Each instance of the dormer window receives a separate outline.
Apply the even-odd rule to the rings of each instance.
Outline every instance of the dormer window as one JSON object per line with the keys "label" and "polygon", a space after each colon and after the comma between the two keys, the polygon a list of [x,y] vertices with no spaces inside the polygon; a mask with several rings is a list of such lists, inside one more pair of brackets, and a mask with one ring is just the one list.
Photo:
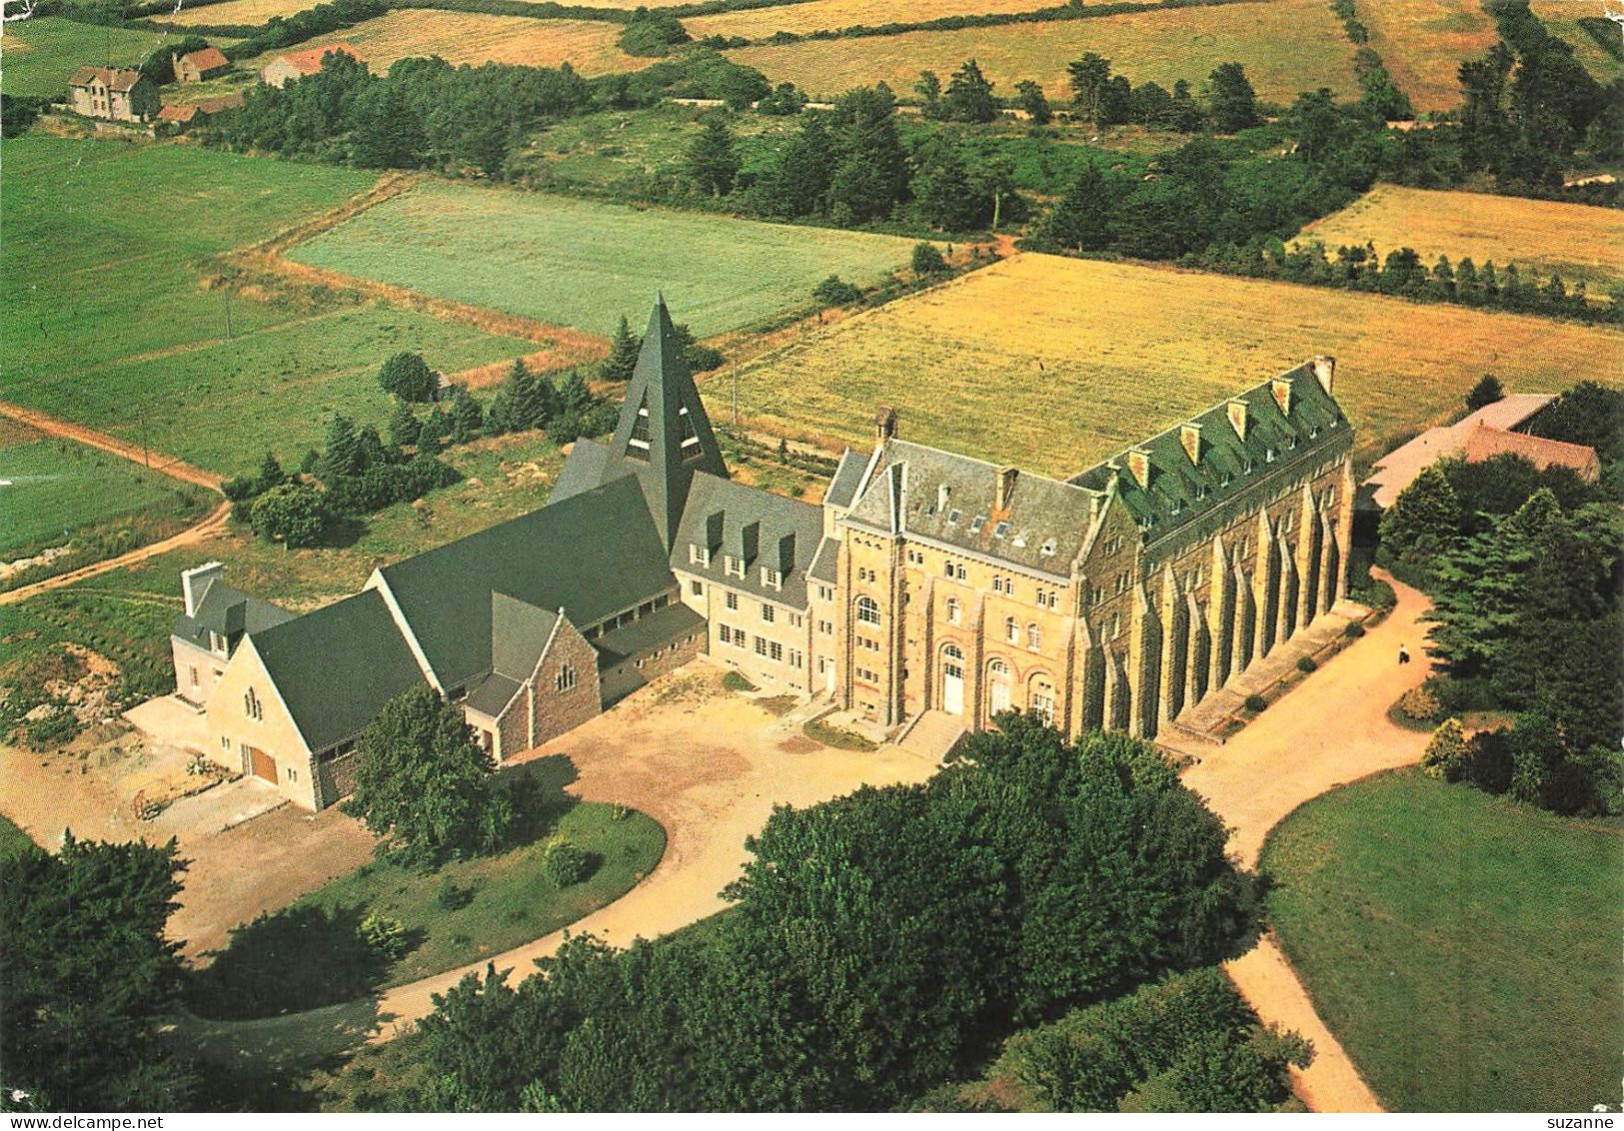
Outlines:
{"label": "dormer window", "polygon": [[984,528],[987,517],[986,515],[977,515],[971,524],[970,529],[971,534],[979,534]]}
{"label": "dormer window", "polygon": [[1196,498],[1199,500],[1204,500],[1207,496],[1208,490],[1205,484],[1198,484],[1196,488]]}
{"label": "dormer window", "polygon": [[1040,549],[1040,553],[1044,556],[1054,556],[1057,551],[1057,544],[1055,539],[1051,538],[1043,543]]}
{"label": "dormer window", "polygon": [[947,523],[950,525],[955,525],[961,520],[961,512],[955,508],[949,510],[947,516]]}
{"label": "dormer window", "polygon": [[710,550],[708,546],[690,543],[689,550],[689,563],[706,567],[710,566]]}
{"label": "dormer window", "polygon": [[1226,472],[1220,476],[1220,487],[1225,488],[1229,487],[1232,481],[1229,473]]}
{"label": "dormer window", "polygon": [[995,525],[994,534],[994,538],[1003,539],[1007,536],[1011,525],[1006,521],[1001,521]]}
{"label": "dormer window", "polygon": [[1319,433],[1319,429],[1317,425],[1312,425],[1309,430],[1309,439],[1316,439]]}
{"label": "dormer window", "polygon": [[211,650],[222,655],[226,654],[227,650],[227,641],[225,637],[211,630],[209,634]]}
{"label": "dormer window", "polygon": [[1176,516],[1182,512],[1183,506],[1183,499],[1173,499],[1171,505],[1171,513]]}
{"label": "dormer window", "polygon": [[1270,447],[1266,449],[1266,462],[1271,463],[1275,462],[1277,458],[1277,452],[1275,448]]}
{"label": "dormer window", "polygon": [[762,586],[776,590],[781,590],[783,577],[782,573],[778,570],[762,566],[761,573]]}
{"label": "dormer window", "polygon": [[726,575],[740,579],[745,578],[745,564],[742,558],[732,555],[725,555],[724,563]]}
{"label": "dormer window", "polygon": [[1243,468],[1243,474],[1248,475],[1252,474],[1255,469],[1255,463],[1250,459],[1245,461]]}
{"label": "dormer window", "polygon": [[1294,434],[1287,439],[1287,450],[1293,450],[1297,447],[1298,439]]}

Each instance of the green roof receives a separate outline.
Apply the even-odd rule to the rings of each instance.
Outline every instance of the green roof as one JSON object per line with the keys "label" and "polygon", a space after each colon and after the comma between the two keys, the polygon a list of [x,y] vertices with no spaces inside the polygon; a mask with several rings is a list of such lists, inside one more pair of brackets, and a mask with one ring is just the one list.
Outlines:
{"label": "green roof", "polygon": [[[759,489],[734,483],[725,478],[701,472],[694,475],[670,561],[685,572],[709,577],[719,584],[795,608],[806,608],[806,575],[823,539],[822,508]],[[725,575],[724,555],[744,558],[746,567],[743,579]],[[709,566],[690,561],[689,544],[707,546],[711,551]],[[764,567],[781,572],[781,583],[776,589],[763,585],[760,570]]]}
{"label": "green roof", "polygon": [[312,753],[358,735],[390,699],[423,682],[422,674],[380,594],[370,590],[251,635],[254,646]]}
{"label": "green roof", "polygon": [[[1244,495],[1262,476],[1282,472],[1292,473],[1340,454],[1351,446],[1351,430],[1336,401],[1315,376],[1311,365],[1304,365],[1254,387],[1075,476],[1070,482],[1102,492],[1113,479],[1120,499],[1141,530],[1142,541],[1153,542],[1181,531],[1234,498]],[[1147,482],[1142,484],[1132,469],[1136,452],[1145,455],[1148,469]],[[1231,421],[1231,405],[1245,409],[1245,434],[1243,438]],[[1185,428],[1193,426],[1196,459],[1186,447]]]}
{"label": "green roof", "polygon": [[528,679],[538,663],[559,619],[556,613],[542,609],[499,592],[492,592],[491,597],[491,670],[519,682]]}
{"label": "green roof", "polygon": [[225,637],[233,646],[244,632],[256,633],[295,618],[294,614],[228,586],[217,578],[208,583],[192,617],[181,615],[176,618],[172,631],[175,636],[206,649],[211,645],[207,634],[211,631]]}
{"label": "green roof", "polygon": [[600,665],[612,665],[637,656],[655,647],[704,630],[705,618],[679,601],[675,601],[618,629],[606,633],[593,643],[600,657]]}
{"label": "green roof", "polygon": [[585,627],[667,591],[674,585],[665,550],[635,478],[625,477],[387,567],[379,571],[442,687],[450,690],[492,671],[492,593],[500,593],[543,610],[562,610],[574,624]]}

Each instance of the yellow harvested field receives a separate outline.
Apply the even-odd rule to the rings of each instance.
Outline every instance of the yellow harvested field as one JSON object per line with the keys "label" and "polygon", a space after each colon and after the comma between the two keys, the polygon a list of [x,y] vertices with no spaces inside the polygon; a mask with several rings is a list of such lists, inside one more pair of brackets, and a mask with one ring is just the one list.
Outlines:
{"label": "yellow harvested field", "polygon": [[1607,208],[1474,193],[1427,190],[1381,185],[1348,207],[1305,228],[1297,240],[1318,239],[1330,248],[1374,242],[1380,255],[1404,245],[1414,248],[1429,266],[1442,254],[1456,263],[1469,255],[1479,267],[1491,259],[1501,268],[1514,261],[1522,271],[1532,268],[1542,277],[1558,272],[1569,285],[1582,279],[1593,293],[1624,279],[1624,212]]}
{"label": "yellow harvested field", "polygon": [[876,26],[896,22],[916,22],[954,16],[1030,12],[1041,8],[1057,6],[1053,0],[906,0],[900,4],[877,5],[871,0],[807,0],[807,2],[764,8],[742,10],[682,20],[684,25],[695,39],[715,35],[763,39],[780,30],[801,34],[820,30],[841,29],[858,25]]}
{"label": "yellow harvested field", "polygon": [[198,25],[261,25],[274,16],[287,17],[315,6],[318,0],[226,0],[228,2],[198,6],[183,2],[179,11],[161,14],[151,17],[158,22],[183,26]]}
{"label": "yellow harvested field", "polygon": [[[1563,39],[1574,47],[1576,56],[1599,82],[1606,83],[1624,76],[1624,63],[1604,50],[1588,32],[1577,24],[1577,20],[1584,17],[1605,18],[1606,6],[1602,0],[1532,0],[1530,7],[1551,33]],[[1621,34],[1616,24],[1611,29],[1615,39]]]}
{"label": "yellow harvested field", "polygon": [[554,67],[566,61],[586,76],[638,70],[650,62],[621,53],[615,41],[621,26],[598,21],[552,20],[423,9],[395,10],[384,16],[309,42],[302,47],[319,47],[344,41],[358,48],[374,70],[384,70],[399,58],[437,55],[453,64],[494,62]]}
{"label": "yellow harvested field", "polygon": [[1457,70],[1463,61],[1480,56],[1499,40],[1494,22],[1484,12],[1478,0],[1368,0],[1358,5],[1359,19],[1370,29],[1370,46],[1378,52],[1396,84],[1408,94],[1417,113],[1451,109],[1461,104]]}
{"label": "yellow harvested field", "polygon": [[[1583,378],[1618,383],[1624,376],[1624,332],[1357,293],[1162,268],[1021,254],[939,287],[812,332],[738,369],[740,415],[768,430],[867,450],[872,445],[871,422],[878,404],[896,406],[905,438],[1054,475],[1073,473],[1238,391],[1322,353],[1338,357],[1337,395],[1358,433],[1356,455],[1368,461],[1421,428],[1445,421],[1460,409],[1464,394],[1489,370],[1515,392],[1558,391]],[[702,386],[717,420],[731,416],[732,381],[722,374]]]}
{"label": "yellow harvested field", "polygon": [[900,91],[909,91],[923,69],[946,75],[972,57],[984,72],[1007,95],[1021,79],[1039,81],[1052,99],[1068,98],[1067,64],[1091,50],[1111,60],[1114,70],[1138,84],[1153,80],[1168,88],[1181,77],[1198,89],[1213,69],[1226,61],[1241,61],[1260,98],[1286,102],[1302,91],[1326,86],[1347,97],[1357,93],[1350,45],[1325,0],[1264,0],[1211,7],[1164,9],[1080,20],[746,47],[727,52],[736,61],[759,68],[774,82],[789,81],[812,94],[826,96],[883,80]]}

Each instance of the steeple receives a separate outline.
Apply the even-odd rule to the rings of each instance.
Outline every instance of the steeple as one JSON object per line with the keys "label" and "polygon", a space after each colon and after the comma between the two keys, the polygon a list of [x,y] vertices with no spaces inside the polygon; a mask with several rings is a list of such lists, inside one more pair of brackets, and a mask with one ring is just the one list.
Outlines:
{"label": "steeple", "polygon": [[612,459],[621,460],[638,475],[658,530],[669,551],[674,541],[694,471],[700,469],[725,478],[728,472],[692,377],[682,359],[682,345],[662,296],[657,296],[628,387],[619,422],[609,446]]}

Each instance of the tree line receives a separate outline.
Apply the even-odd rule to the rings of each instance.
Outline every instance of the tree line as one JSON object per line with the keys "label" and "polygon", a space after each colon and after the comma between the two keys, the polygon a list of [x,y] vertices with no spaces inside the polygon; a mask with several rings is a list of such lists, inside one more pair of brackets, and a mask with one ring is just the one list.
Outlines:
{"label": "tree line", "polygon": [[1121,735],[1091,735],[1074,746],[1035,720],[1006,714],[1002,731],[970,737],[964,760],[922,785],[869,789],[810,809],[779,808],[748,846],[753,858],[727,893],[737,907],[702,934],[681,934],[615,952],[589,936],[569,940],[537,975],[511,986],[502,972],[470,977],[442,998],[413,1038],[410,1105],[431,1110],[886,1110],[907,1106],[985,1057],[1016,1028],[1061,1016],[1068,1007],[1115,998],[1171,971],[1207,966],[1228,953],[1252,922],[1253,884],[1224,856],[1225,829],[1152,747]]}
{"label": "tree line", "polygon": [[1624,663],[1618,644],[1624,633],[1618,595],[1624,575],[1624,524],[1618,506],[1624,481],[1624,392],[1582,382],[1532,426],[1537,435],[1596,446],[1603,465],[1600,484],[1587,483],[1568,467],[1540,469],[1512,454],[1476,464],[1447,459],[1422,472],[1381,518],[1379,560],[1419,586],[1434,600],[1428,649],[1445,665],[1445,678],[1435,678],[1403,709],[1413,717],[1435,719],[1485,707],[1518,711],[1514,728],[1482,732],[1455,756],[1435,751],[1432,760],[1444,776],[1468,778],[1484,788],[1565,814],[1618,813],[1624,781],[1619,719],[1624,718]]}

